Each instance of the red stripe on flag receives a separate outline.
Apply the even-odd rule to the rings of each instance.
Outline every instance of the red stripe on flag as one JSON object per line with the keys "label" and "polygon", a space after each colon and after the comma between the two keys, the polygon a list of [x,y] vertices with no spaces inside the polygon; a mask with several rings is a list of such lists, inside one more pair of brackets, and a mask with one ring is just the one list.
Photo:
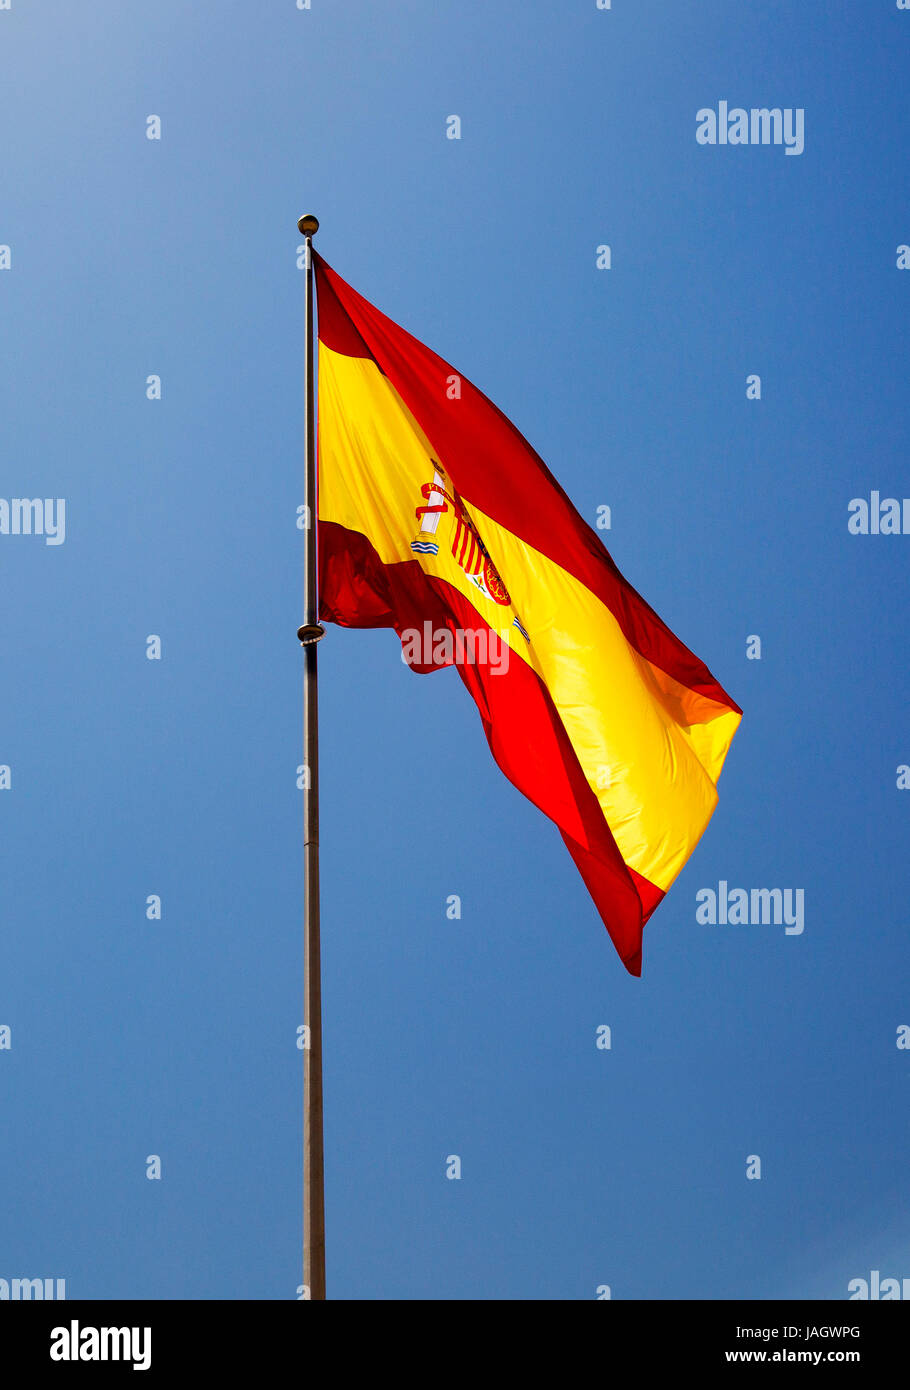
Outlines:
{"label": "red stripe on flag", "polygon": [[457,563],[462,564],[464,559],[466,549],[468,542],[469,534],[461,518],[459,517],[456,535],[456,540],[457,552],[455,556]]}

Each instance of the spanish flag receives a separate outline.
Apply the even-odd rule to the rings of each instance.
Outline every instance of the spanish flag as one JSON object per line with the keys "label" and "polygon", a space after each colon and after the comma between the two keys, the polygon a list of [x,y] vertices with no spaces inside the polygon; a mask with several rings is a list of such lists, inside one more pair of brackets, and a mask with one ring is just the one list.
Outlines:
{"label": "spanish flag", "polygon": [[[318,557],[320,618],[348,627],[391,627],[410,645],[409,664],[422,671],[454,663],[478,708],[492,755],[511,782],[556,824],[628,972],[641,974],[642,928],[690,857],[715,807],[719,774],[742,712],[699,659],[686,648],[620,574],[595,531],[582,519],[548,469],[511,422],[464,376],[368,302],[314,252],[318,314]],[[433,636],[414,651],[413,633]]]}

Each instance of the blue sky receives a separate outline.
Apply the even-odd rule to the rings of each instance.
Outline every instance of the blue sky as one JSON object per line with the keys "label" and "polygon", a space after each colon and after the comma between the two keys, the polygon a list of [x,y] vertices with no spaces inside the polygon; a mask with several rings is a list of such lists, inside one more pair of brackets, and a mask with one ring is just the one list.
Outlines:
{"label": "blue sky", "polygon": [[[457,673],[406,671],[393,633],[330,630],[320,650],[328,1294],[339,1299],[590,1299],[606,1283],[615,1298],[845,1298],[852,1277],[910,1275],[906,1192],[908,1054],[894,1040],[907,1023],[907,827],[896,767],[907,762],[907,538],[848,534],[848,501],[908,489],[907,274],[895,268],[910,222],[904,139],[910,20],[891,0],[668,3],[368,0],[132,6],[15,0],[0,16],[0,241],[12,254],[0,278],[2,496],[66,498],[66,542],[0,534],[0,761],[12,774],[0,798],[0,1019],[13,1043],[0,1053],[0,1277],[64,1277],[70,1298],[294,1298],[300,1280],[301,920],[300,698],[303,304],[296,217],[316,212],[319,250],[353,286],[473,379],[525,433],[589,521],[610,505],[609,549],[626,576],[744,707],[713,822],[646,932],[642,979],[626,975],[555,829],[501,777]],[[719,103],[804,109],[806,149],[698,145],[695,112]],[[696,923],[696,892],[719,884],[805,889],[805,931]],[[611,245],[613,269],[595,269],[597,245]],[[448,115],[462,117],[462,140],[444,138]],[[746,400],[748,374],[761,375],[762,400]],[[162,920],[145,918],[148,894],[161,895]],[[594,1047],[599,1024],[611,1025],[612,1050]],[[161,636],[162,660],[146,660],[148,635]],[[161,1180],[146,1179],[147,1155],[161,1155]],[[745,659],[750,634],[762,637],[762,660]]]}

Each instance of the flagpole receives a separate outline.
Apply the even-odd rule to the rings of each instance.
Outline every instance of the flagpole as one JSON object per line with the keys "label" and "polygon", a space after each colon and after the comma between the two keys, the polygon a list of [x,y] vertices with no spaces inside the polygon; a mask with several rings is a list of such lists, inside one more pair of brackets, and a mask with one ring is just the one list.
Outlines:
{"label": "flagpole", "polygon": [[305,242],[305,388],[304,447],[305,454],[304,621],[297,634],[304,650],[303,724],[304,799],[304,973],[305,1017],[303,1151],[303,1272],[304,1296],[314,1300],[325,1300],[325,1254],[322,1047],[319,882],[317,643],[325,632],[319,622],[316,555],[316,458],[314,364],[315,353],[313,287],[312,237],[320,226],[315,216],[305,215],[297,221]]}

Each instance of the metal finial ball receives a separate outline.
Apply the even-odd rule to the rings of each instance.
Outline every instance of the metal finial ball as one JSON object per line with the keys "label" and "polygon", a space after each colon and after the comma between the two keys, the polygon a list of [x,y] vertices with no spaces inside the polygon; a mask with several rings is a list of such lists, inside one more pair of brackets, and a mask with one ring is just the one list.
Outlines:
{"label": "metal finial ball", "polygon": [[319,225],[318,219],[313,214],[307,214],[300,217],[297,224],[299,232],[307,236],[312,236],[318,231]]}

